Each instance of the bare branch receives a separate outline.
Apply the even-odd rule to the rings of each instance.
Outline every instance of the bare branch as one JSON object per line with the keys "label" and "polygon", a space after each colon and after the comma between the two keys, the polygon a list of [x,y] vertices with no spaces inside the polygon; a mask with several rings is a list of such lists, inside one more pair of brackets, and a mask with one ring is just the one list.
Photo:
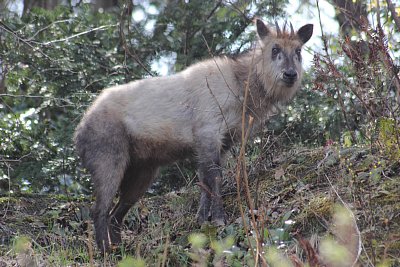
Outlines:
{"label": "bare branch", "polygon": [[52,58],[51,58],[41,50],[31,44],[30,40],[28,40],[22,37],[7,26],[4,22],[0,20],[0,29],[2,29],[7,32],[11,34],[19,41],[25,44],[31,48],[31,49],[36,50],[45,57],[50,60],[52,60]]}
{"label": "bare branch", "polygon": [[53,25],[66,22],[69,22],[73,19],[64,19],[66,20],[61,20],[53,22],[41,29],[40,29],[28,39],[30,41],[34,39],[38,34],[46,30],[52,26]]}
{"label": "bare branch", "polygon": [[328,182],[335,193],[339,200],[347,211],[351,218],[352,222],[352,226],[355,231],[357,239],[357,251],[351,251],[353,257],[352,267],[357,266],[357,263],[362,251],[362,242],[361,233],[357,224],[357,220],[354,214],[351,210],[349,206],[341,197],[337,190],[336,190],[328,176],[325,173],[325,177]]}
{"label": "bare branch", "polygon": [[[122,46],[125,52],[125,55],[129,55],[132,58],[142,67],[145,72],[151,76],[154,76],[150,69],[149,70],[141,60],[134,50],[132,50],[128,47],[124,31],[125,20],[128,13],[129,14],[128,9],[131,8],[127,5],[121,15],[119,26],[119,33]],[[129,22],[127,27],[129,32]]]}
{"label": "bare branch", "polygon": [[43,43],[40,44],[44,45],[48,45],[60,42],[64,42],[77,37],[83,35],[96,31],[99,31],[104,30],[108,28],[119,26],[119,23],[115,24],[105,25],[95,28],[82,32],[78,33],[68,37],[60,39],[47,42]]}

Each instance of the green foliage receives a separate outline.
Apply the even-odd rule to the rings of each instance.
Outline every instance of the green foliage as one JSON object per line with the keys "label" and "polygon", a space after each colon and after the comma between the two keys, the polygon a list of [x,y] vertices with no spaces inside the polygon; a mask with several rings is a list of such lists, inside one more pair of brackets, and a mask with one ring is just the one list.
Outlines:
{"label": "green foliage", "polygon": [[79,16],[62,6],[51,11],[36,9],[27,16],[4,21],[7,28],[15,34],[8,32],[0,46],[2,62],[8,70],[6,84],[8,94],[1,96],[0,115],[5,118],[0,123],[1,142],[2,169],[9,162],[13,163],[12,182],[19,184],[24,180],[33,190],[55,191],[64,175],[79,176],[76,169],[77,163],[72,146],[72,133],[83,110],[93,98],[92,92],[96,92],[103,88],[114,84],[126,82],[135,74],[141,76],[143,72],[131,64],[124,64],[125,58],[118,47],[119,39],[117,28],[118,19],[108,14],[100,15],[93,14],[87,6],[82,6],[79,12]]}
{"label": "green foliage", "polygon": [[129,257],[127,257],[119,262],[117,266],[120,267],[144,267],[146,266],[146,262],[142,259],[138,259],[134,258],[127,256]]}
{"label": "green foliage", "polygon": [[253,16],[261,16],[267,18],[276,17],[283,14],[283,9],[288,1],[255,1],[253,4],[243,0],[235,1],[232,5],[226,4],[220,1],[208,1],[196,0],[194,1],[188,1],[168,2],[165,7],[157,18],[155,23],[154,36],[152,40],[155,50],[162,55],[166,55],[173,51],[176,56],[176,61],[174,65],[174,70],[179,71],[201,59],[224,53],[237,53],[248,47],[250,43],[254,38],[254,34],[249,34],[245,32],[246,28],[251,24]]}
{"label": "green foliage", "polygon": [[[378,142],[376,134],[379,130],[379,125],[374,124],[382,117],[388,118],[398,125],[399,121],[398,112],[400,97],[400,86],[398,78],[398,61],[392,56],[400,51],[400,47],[396,39],[399,35],[391,33],[388,29],[392,22],[387,22],[381,26],[362,20],[356,25],[362,30],[353,32],[345,39],[330,39],[329,47],[325,42],[324,51],[315,55],[313,68],[314,78],[314,89],[325,94],[325,99],[332,104],[326,107],[331,114],[331,118],[337,121],[329,131],[335,140],[339,141],[346,146],[357,144],[370,144],[374,145]],[[373,9],[369,12],[383,21],[382,14]]]}
{"label": "green foliage", "polygon": [[341,116],[340,111],[337,110],[335,104],[322,93],[314,90],[309,86],[312,82],[312,77],[306,72],[304,80],[304,85],[302,90],[298,92],[295,98],[284,110],[280,115],[272,119],[269,123],[269,129],[275,131],[277,135],[283,132],[283,131],[290,132],[290,141],[293,142],[314,146],[324,145],[328,139],[339,139],[343,128],[340,124]]}
{"label": "green foliage", "polygon": [[335,238],[329,236],[323,239],[319,245],[319,249],[322,260],[330,266],[343,266],[350,263],[354,262],[357,257],[358,242],[359,242],[358,238],[361,238],[356,230],[356,225],[354,222],[354,216],[351,211],[344,207],[336,204],[335,209],[333,216],[332,229],[335,235]]}
{"label": "green foliage", "polygon": [[286,257],[275,248],[270,248],[268,251],[267,255],[267,259],[269,266],[276,267],[289,267],[293,266],[292,264],[287,257]]}
{"label": "green foliage", "polygon": [[193,249],[199,249],[204,247],[207,241],[207,237],[203,234],[192,233],[188,238],[189,243],[192,245]]}
{"label": "green foliage", "polygon": [[382,152],[389,157],[392,161],[400,161],[400,130],[398,125],[399,121],[397,121],[393,118],[381,118],[378,125],[379,131],[379,140],[381,143]]}
{"label": "green foliage", "polygon": [[14,240],[14,249],[15,253],[23,253],[28,249],[31,247],[31,242],[30,238],[29,238],[25,236],[16,236]]}

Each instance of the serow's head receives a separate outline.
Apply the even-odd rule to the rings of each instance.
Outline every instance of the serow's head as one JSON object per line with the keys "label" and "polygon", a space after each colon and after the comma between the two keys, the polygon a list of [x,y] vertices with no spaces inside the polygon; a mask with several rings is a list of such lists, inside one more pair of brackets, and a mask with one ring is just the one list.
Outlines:
{"label": "serow's head", "polygon": [[[265,81],[269,86],[268,90],[272,90],[271,92],[273,95],[285,93],[288,98],[297,90],[301,82],[303,72],[302,65],[302,57],[301,53],[303,45],[311,38],[313,31],[313,24],[307,24],[301,27],[295,32],[291,23],[284,25],[282,30],[276,22],[275,25],[275,29],[265,25],[263,21],[257,19],[255,21],[260,44],[262,57],[257,66],[258,75],[263,76]],[[286,93],[281,91],[286,89]],[[280,92],[273,92],[276,90]]]}

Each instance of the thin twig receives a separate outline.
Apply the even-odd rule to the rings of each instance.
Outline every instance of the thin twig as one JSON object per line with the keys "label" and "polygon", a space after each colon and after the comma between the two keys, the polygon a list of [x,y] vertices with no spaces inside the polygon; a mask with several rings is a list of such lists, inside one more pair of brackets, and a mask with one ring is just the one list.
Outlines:
{"label": "thin twig", "polygon": [[53,59],[38,48],[32,45],[30,40],[28,40],[22,37],[5,24],[4,22],[0,20],[0,28],[4,30],[12,35],[19,41],[25,44],[30,47],[33,51],[37,51],[46,58],[52,61],[53,61]]}
{"label": "thin twig", "polygon": [[7,167],[7,171],[8,187],[8,195],[7,204],[5,208],[4,213],[2,217],[4,218],[6,217],[10,206],[11,194],[11,186],[10,171],[11,167],[9,163],[5,162],[5,164]]}
{"label": "thin twig", "polygon": [[329,53],[327,39],[324,33],[322,24],[321,13],[319,4],[319,0],[316,0],[318,14],[321,31],[322,38],[324,46],[325,55],[327,60],[330,67],[332,67],[331,71],[334,71],[333,75],[334,81],[336,85],[335,87],[337,95],[338,95],[338,100],[347,128],[350,132],[351,138],[352,136],[352,141],[355,142],[356,141],[356,137],[354,131],[350,131],[351,129],[347,114],[342,96],[340,90],[340,85],[337,80],[338,73],[339,73],[336,68]]}
{"label": "thin twig", "polygon": [[[250,133],[250,127],[249,129],[248,127],[246,132],[242,138],[242,145],[241,145],[237,163],[236,172],[236,178],[237,198],[238,202],[244,229],[246,233],[250,233],[247,226],[243,209],[242,205],[240,205],[241,201],[240,196],[240,192],[241,178],[240,180],[241,174],[241,161],[240,159],[244,157],[245,153],[245,145]],[[246,235],[248,239],[250,251],[254,258],[254,254],[250,240],[250,238],[248,234],[246,234]]]}
{"label": "thin twig", "polygon": [[[214,62],[220,74],[223,79],[225,84],[229,90],[233,95],[236,99],[238,101],[240,101],[240,97],[236,94],[230,86],[225,77],[225,76],[222,71],[213,54],[204,35],[202,35],[204,42],[207,47],[208,51]],[[230,131],[228,124],[222,110],[222,108],[219,102],[213,93],[209,85],[207,78],[206,79],[207,86],[210,91],[211,94],[217,103],[224,121],[227,127],[228,132],[230,136],[232,143],[234,143],[234,137]]]}
{"label": "thin twig", "polygon": [[99,31],[104,30],[109,28],[118,26],[119,25],[118,23],[116,24],[105,25],[98,27],[94,28],[89,30],[72,35],[68,37],[56,40],[45,42],[40,44],[44,45],[48,45],[60,42],[64,42],[69,40],[95,31]]}
{"label": "thin twig", "polygon": [[164,246],[165,246],[163,253],[162,261],[161,263],[161,267],[167,266],[166,265],[168,254],[169,239],[170,239],[168,234],[167,233],[166,241]]}
{"label": "thin twig", "polygon": [[200,181],[196,183],[200,188],[206,192],[207,192],[207,193],[210,197],[214,197],[216,196],[209,187],[210,186],[208,186],[202,182],[201,183]]}
{"label": "thin twig", "polygon": [[362,246],[361,233],[359,229],[357,224],[356,219],[353,213],[346,202],[343,200],[333,185],[331,181],[327,175],[325,173],[325,177],[328,182],[335,193],[339,200],[342,204],[348,211],[351,216],[353,223],[353,225],[357,233],[358,239],[358,246],[357,253],[356,257],[351,266],[353,267],[356,266],[358,260],[361,254],[362,250]]}
{"label": "thin twig", "polygon": [[376,21],[377,19],[377,24],[378,28],[379,28],[383,27],[381,26],[380,13],[381,9],[380,11],[380,5],[379,1],[380,0],[376,1],[377,9],[376,7],[377,16]]}
{"label": "thin twig", "polygon": [[[136,54],[134,50],[132,50],[128,47],[124,31],[124,29],[123,29],[125,24],[124,21],[128,12],[124,12],[128,7],[129,6],[125,7],[123,12],[122,12],[120,21],[119,26],[119,34],[122,45],[123,48],[126,54],[128,55],[136,61],[148,75],[153,76],[155,75],[145,66],[145,65],[140,59],[138,55]],[[129,32],[129,22],[127,28]]]}
{"label": "thin twig", "polygon": [[46,30],[52,26],[56,24],[67,22],[71,22],[73,20],[71,19],[64,19],[66,20],[61,20],[53,22],[42,28],[37,31],[32,36],[27,39],[27,41],[33,41],[34,38],[40,33]]}

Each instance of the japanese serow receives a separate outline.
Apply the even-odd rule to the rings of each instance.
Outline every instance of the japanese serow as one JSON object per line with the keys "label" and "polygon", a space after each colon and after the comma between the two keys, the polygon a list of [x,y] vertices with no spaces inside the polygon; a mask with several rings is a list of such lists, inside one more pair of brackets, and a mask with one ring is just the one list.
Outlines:
{"label": "japanese serow", "polygon": [[[259,40],[256,48],[234,58],[226,57],[217,57],[197,63],[183,71],[167,77],[153,77],[105,89],[98,97],[86,112],[76,130],[74,138],[77,151],[84,165],[91,174],[94,188],[95,200],[92,211],[97,245],[103,251],[109,250],[111,246],[121,243],[121,227],[125,215],[150,186],[160,167],[181,159],[192,157],[196,158],[201,188],[201,196],[197,216],[199,223],[210,221],[215,224],[224,224],[226,219],[220,191],[222,179],[221,165],[225,154],[235,142],[240,141],[242,129],[242,111],[245,104],[245,117],[253,118],[252,133],[256,133],[260,127],[276,109],[277,105],[283,104],[291,99],[300,86],[303,72],[301,51],[302,47],[312,36],[313,24],[303,25],[296,33],[291,25],[282,29],[266,25],[258,18],[255,22]],[[118,203],[113,207],[113,200],[119,192]],[[245,90],[248,96],[245,103]]]}

